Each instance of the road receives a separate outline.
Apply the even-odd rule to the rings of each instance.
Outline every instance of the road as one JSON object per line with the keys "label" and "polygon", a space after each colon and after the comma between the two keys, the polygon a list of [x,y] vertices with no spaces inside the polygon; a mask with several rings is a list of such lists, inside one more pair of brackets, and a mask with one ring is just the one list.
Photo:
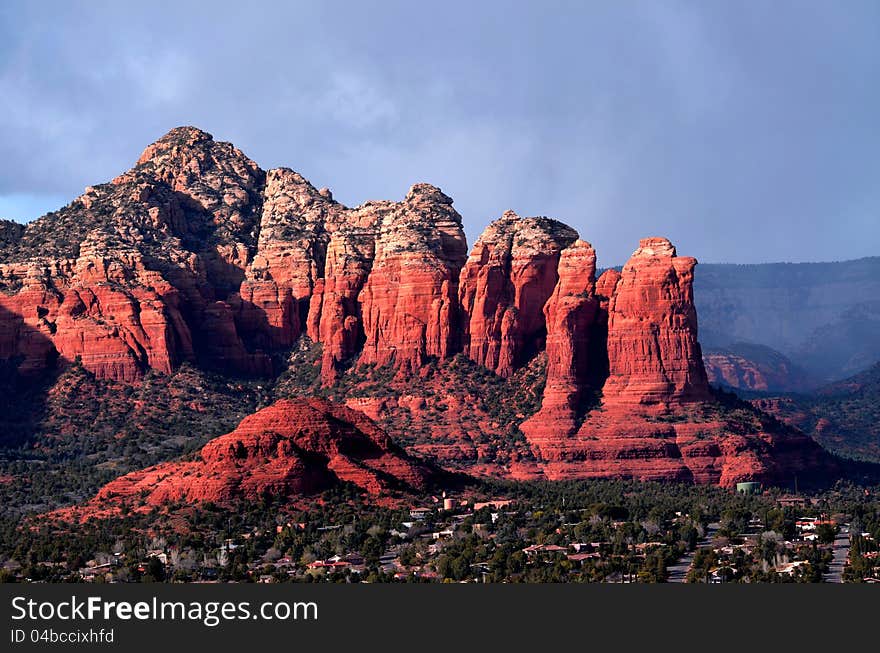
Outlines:
{"label": "road", "polygon": [[828,570],[823,576],[823,582],[830,583],[843,583],[843,572],[847,562],[850,548],[850,535],[848,527],[843,526],[836,536],[833,545],[833,559],[829,566]]}
{"label": "road", "polygon": [[720,523],[710,523],[704,537],[697,545],[694,551],[688,552],[673,565],[668,568],[668,577],[667,582],[672,583],[685,583],[687,580],[687,576],[694,559],[697,550],[710,545],[715,534],[720,527]]}

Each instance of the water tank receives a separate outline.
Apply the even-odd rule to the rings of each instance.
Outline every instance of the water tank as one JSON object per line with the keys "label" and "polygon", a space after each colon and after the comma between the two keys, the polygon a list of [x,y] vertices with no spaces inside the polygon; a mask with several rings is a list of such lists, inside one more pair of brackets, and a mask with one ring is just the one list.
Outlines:
{"label": "water tank", "polygon": [[760,494],[762,487],[761,483],[755,482],[739,482],[736,486],[736,492],[749,495]]}

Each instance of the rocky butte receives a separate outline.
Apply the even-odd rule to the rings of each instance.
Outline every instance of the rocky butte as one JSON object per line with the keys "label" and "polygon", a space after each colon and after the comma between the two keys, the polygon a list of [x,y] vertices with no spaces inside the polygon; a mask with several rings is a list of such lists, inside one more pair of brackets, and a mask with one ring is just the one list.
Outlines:
{"label": "rocky butte", "polygon": [[65,516],[85,517],[114,512],[124,505],[134,508],[181,502],[210,502],[227,505],[241,499],[258,500],[267,496],[296,498],[346,483],[356,486],[371,496],[388,498],[396,491],[424,490],[437,476],[437,470],[405,454],[387,435],[362,413],[315,398],[296,401],[282,400],[245,418],[233,432],[211,440],[193,461],[164,463],[123,476],[105,486],[86,506],[62,511]]}
{"label": "rocky butte", "polygon": [[[198,463],[180,463],[122,478],[101,496],[135,487],[153,497],[191,500],[253,494],[278,485],[298,492],[359,469],[352,481],[372,492],[389,473],[415,486],[413,467],[398,457],[378,470],[337,452],[326,430],[316,428],[306,448],[284,420],[338,418],[337,408],[302,398],[321,392],[366,410],[413,451],[431,451],[439,463],[471,472],[514,477],[575,478],[622,476],[730,485],[741,480],[773,481],[830,470],[824,452],[810,439],[755,410],[720,403],[709,387],[700,349],[693,288],[696,259],[680,256],[665,238],[644,238],[621,272],[609,270],[596,279],[596,251],[570,227],[546,217],[521,217],[510,211],[488,226],[469,253],[461,219],[449,197],[431,184],[415,184],[401,201],[370,201],[350,209],[287,168],[264,171],[238,149],[190,126],[174,129],[145,150],[132,169],[107,183],[91,187],[68,205],[21,228],[5,223],[0,233],[0,360],[24,383],[77,360],[96,378],[137,385],[147,372],[168,374],[185,362],[232,377],[259,376],[271,382],[287,371],[313,372],[317,381],[290,390],[291,401],[243,421],[242,458],[225,445],[233,433],[206,446]],[[218,479],[234,467],[234,479],[192,485],[174,479],[196,471]],[[350,410],[343,419],[368,434],[375,432]],[[290,354],[298,348],[317,353],[308,363]],[[325,462],[310,464],[319,450]]]}

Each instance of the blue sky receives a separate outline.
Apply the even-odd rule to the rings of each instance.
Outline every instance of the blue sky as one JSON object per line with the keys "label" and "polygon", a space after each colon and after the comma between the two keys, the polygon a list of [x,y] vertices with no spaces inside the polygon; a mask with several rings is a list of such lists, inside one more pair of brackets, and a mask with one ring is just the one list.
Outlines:
{"label": "blue sky", "polygon": [[840,260],[875,254],[880,238],[880,2],[750,1],[465,2],[165,3],[4,1],[0,7],[0,216],[26,220],[68,202],[90,184],[105,181],[131,166],[143,148],[175,125],[193,124],[237,145],[263,167],[291,166],[350,206],[376,198],[400,199],[414,181],[433,182],[454,198],[472,243],[482,228],[509,207],[524,215],[549,215],[569,223],[597,247],[600,266],[622,263],[643,236],[666,235],[685,253],[707,262]]}

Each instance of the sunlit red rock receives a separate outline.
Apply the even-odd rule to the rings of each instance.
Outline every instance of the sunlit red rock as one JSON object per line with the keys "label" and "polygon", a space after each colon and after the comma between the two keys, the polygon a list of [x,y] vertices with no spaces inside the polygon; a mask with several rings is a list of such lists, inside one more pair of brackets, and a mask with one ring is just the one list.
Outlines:
{"label": "sunlit red rock", "polygon": [[466,243],[459,214],[452,208],[452,200],[436,188],[427,184],[416,184],[409,192],[403,202],[379,208],[383,217],[379,223],[372,269],[360,296],[365,337],[359,364],[392,365],[402,373],[417,371],[430,357],[445,359],[455,352],[458,336],[458,278],[466,257]]}
{"label": "sunlit red rock", "polygon": [[326,385],[336,381],[343,365],[355,357],[364,338],[363,323],[358,299],[370,272],[374,245],[373,239],[340,231],[333,234],[328,245],[325,267],[325,278],[318,282],[309,313],[309,332],[313,339],[322,343],[321,378]]}
{"label": "sunlit red rock", "polygon": [[[315,352],[298,393],[309,393],[319,364],[321,384],[405,434],[412,449],[473,473],[522,478],[577,478],[618,475],[723,483],[752,476],[766,479],[809,467],[819,454],[799,436],[754,422],[747,430],[729,419],[710,393],[702,360],[693,297],[694,258],[679,257],[666,238],[646,238],[621,271],[608,270],[595,280],[596,253],[574,230],[554,220],[505,214],[484,231],[468,256],[461,220],[449,197],[429,184],[415,184],[402,202],[370,201],[349,209],[290,169],[263,171],[235,147],[192,127],[174,129],[147,149],[133,168],[109,183],[90,187],[69,205],[22,228],[0,223],[0,360],[3,372],[36,377],[54,365],[78,361],[98,378],[136,384],[148,371],[166,374],[188,361],[230,376],[259,375],[271,381],[294,351]],[[502,404],[516,398],[519,407],[479,404],[485,392]],[[312,472],[305,468],[297,483],[307,486]]]}
{"label": "sunlit red rock", "polygon": [[665,238],[648,238],[640,241],[640,245],[623,269],[610,299],[607,344],[609,364],[609,376],[603,388],[603,402],[649,405],[665,405],[690,401],[704,401],[709,399],[708,384],[697,336],[697,315],[693,300],[693,277],[696,258],[677,256],[674,246]]}
{"label": "sunlit red rock", "polygon": [[348,483],[371,495],[377,496],[396,491],[413,491],[425,488],[437,474],[436,470],[407,455],[374,423],[362,413],[321,399],[282,400],[245,418],[234,431],[209,441],[193,461],[165,463],[125,475],[104,486],[92,500],[80,508],[62,511],[57,515],[81,519],[126,505],[137,510],[179,502],[211,502],[223,505],[245,499],[258,500],[267,496],[296,498]]}
{"label": "sunlit red rock", "polygon": [[459,295],[465,318],[463,325],[463,351],[471,359],[505,377],[509,376],[532,355],[543,348],[547,330],[543,309],[557,284],[560,252],[577,239],[577,233],[562,223],[546,218],[522,218],[509,210],[499,219],[490,224],[477,241],[462,272]]}
{"label": "sunlit red rock", "polygon": [[604,347],[604,343],[591,343],[591,339],[600,337],[595,330],[600,305],[594,291],[596,254],[591,245],[583,240],[577,240],[561,252],[558,268],[558,281],[552,294],[544,306],[547,334],[546,343],[547,363],[546,382],[540,411],[522,425],[521,429],[531,438],[539,437],[540,432],[558,435],[570,433],[576,429],[578,417],[584,413],[585,394],[592,379],[595,383],[600,379],[591,373],[602,364],[591,356],[596,344]]}

